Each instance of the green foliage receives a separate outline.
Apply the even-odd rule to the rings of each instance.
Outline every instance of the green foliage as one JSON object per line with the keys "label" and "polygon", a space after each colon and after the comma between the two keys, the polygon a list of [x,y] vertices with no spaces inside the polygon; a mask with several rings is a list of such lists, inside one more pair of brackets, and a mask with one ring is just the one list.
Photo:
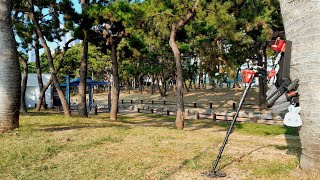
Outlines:
{"label": "green foliage", "polygon": [[[103,37],[103,29],[93,30],[99,25],[108,24],[112,33],[116,36],[112,39],[119,44],[118,51],[120,76],[123,81],[128,81],[141,76],[164,76],[166,80],[174,77],[175,71],[174,59],[168,42],[172,23],[181,19],[192,7],[194,1],[184,0],[156,0],[134,1],[125,0],[115,1],[99,1],[95,0],[87,1],[81,12],[76,12],[73,6],[77,2],[69,0],[53,1],[35,1],[34,9],[43,30],[48,41],[59,41],[61,36],[67,31],[71,31],[74,37],[82,40],[84,30],[88,31],[90,44],[94,44],[97,48],[89,48],[89,69],[88,73],[93,72],[99,78],[103,78],[106,67],[110,66],[109,60],[110,53],[108,43]],[[192,80],[202,71],[209,74],[210,78],[218,78],[214,75],[221,70],[229,75],[234,76],[236,69],[248,59],[257,56],[261,43],[272,38],[273,32],[283,30],[278,0],[239,0],[235,1],[229,0],[225,1],[219,0],[201,0],[195,18],[177,32],[176,39],[184,61],[183,70],[185,80]],[[16,34],[19,39],[19,45],[26,50],[32,48],[34,27],[27,15],[20,12],[13,13]],[[67,74],[78,74],[81,49],[79,45],[69,50],[60,75]],[[14,1],[14,8],[28,7],[27,1]],[[42,56],[42,68],[44,72],[48,72],[46,58]],[[56,51],[55,56],[56,66],[63,53]],[[62,29],[57,28],[57,22],[66,27]],[[192,58],[195,63],[190,63]],[[122,38],[116,38],[121,34]]]}

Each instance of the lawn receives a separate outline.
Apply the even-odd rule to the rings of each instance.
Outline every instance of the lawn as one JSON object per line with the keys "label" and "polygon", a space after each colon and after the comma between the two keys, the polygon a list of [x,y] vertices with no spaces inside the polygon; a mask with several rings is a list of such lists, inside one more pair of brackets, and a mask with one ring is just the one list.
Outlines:
{"label": "lawn", "polygon": [[[209,170],[223,140],[228,123],[215,123],[208,120],[193,120],[187,121],[185,130],[177,130],[173,128],[174,117],[143,114],[120,114],[120,121],[110,121],[107,113],[84,119],[76,117],[66,118],[61,115],[50,112],[36,114],[34,112],[27,116],[21,116],[20,128],[11,133],[0,135],[0,169],[1,179],[206,179],[200,174]],[[300,150],[300,145],[296,130],[278,126],[247,123],[238,124],[226,148],[219,167],[227,173],[229,179],[299,179],[313,176],[302,173],[298,167],[298,161]]]}

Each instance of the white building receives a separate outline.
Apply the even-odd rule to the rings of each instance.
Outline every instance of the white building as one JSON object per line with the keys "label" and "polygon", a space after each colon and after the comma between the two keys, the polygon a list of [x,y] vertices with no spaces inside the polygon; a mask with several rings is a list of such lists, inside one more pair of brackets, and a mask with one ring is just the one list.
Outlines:
{"label": "white building", "polygon": [[[25,99],[27,108],[35,107],[35,104],[37,104],[37,102],[40,96],[40,92],[38,83],[37,74],[35,73],[29,73],[28,76],[26,92]],[[48,108],[51,108],[52,106],[52,99],[53,93],[52,86],[50,86],[47,90],[45,94],[46,98],[46,103]],[[44,86],[50,79],[51,75],[49,74],[42,74],[42,78]]]}
{"label": "white building", "polygon": [[28,52],[28,62],[35,62],[35,54],[34,49],[30,50]]}
{"label": "white building", "polygon": [[[71,31],[68,31],[61,39],[61,41],[59,43],[60,48],[63,48],[67,42],[73,38]],[[77,39],[73,41],[69,44],[69,48],[70,47],[74,46],[82,42],[80,39]],[[61,27],[59,28],[64,29],[64,26],[62,25],[59,26]]]}

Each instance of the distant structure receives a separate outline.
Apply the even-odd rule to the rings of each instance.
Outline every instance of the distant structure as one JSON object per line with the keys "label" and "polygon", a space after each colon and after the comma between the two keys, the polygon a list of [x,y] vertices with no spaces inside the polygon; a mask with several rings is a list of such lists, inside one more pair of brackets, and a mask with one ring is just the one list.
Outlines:
{"label": "distant structure", "polygon": [[[69,30],[61,39],[62,39],[60,43],[59,44],[60,48],[63,48],[68,41],[73,38],[72,34]],[[78,39],[77,39],[73,41],[69,44],[69,48],[70,47],[74,46],[82,42],[82,40]],[[62,25],[59,26],[61,27],[59,28],[64,29],[64,26]]]}
{"label": "distant structure", "polygon": [[[26,93],[25,97],[26,105],[29,108],[35,107],[36,104],[40,96],[40,91],[38,83],[37,74],[35,73],[29,73],[28,75]],[[46,103],[48,108],[51,108],[53,104],[52,105],[53,94],[53,90],[51,85],[47,90],[45,94],[46,96]],[[49,80],[51,75],[47,73],[43,73],[42,76],[43,83],[46,84]]]}
{"label": "distant structure", "polygon": [[30,50],[28,52],[28,62],[30,63],[31,62],[35,62],[35,53],[34,49]]}
{"label": "distant structure", "polygon": [[[73,38],[72,34],[70,31],[68,32],[62,37],[60,42],[58,43],[60,47],[60,49],[63,48],[68,41]],[[33,62],[35,62],[35,50],[33,48],[29,48],[31,49],[28,52],[28,63]],[[69,44],[69,48],[70,47],[74,46],[82,42],[82,40],[78,39],[77,39],[73,41]],[[55,52],[54,50],[56,47],[56,45],[54,46],[49,45],[53,43],[50,43],[48,44],[53,54]],[[64,26],[62,25],[59,26],[61,27],[59,28],[64,29]],[[40,53],[41,55],[43,52],[43,50],[41,50]]]}

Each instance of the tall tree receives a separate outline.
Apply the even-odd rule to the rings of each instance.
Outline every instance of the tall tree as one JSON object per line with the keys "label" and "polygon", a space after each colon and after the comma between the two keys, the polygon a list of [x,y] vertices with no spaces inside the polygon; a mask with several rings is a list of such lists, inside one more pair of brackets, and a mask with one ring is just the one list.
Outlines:
{"label": "tall tree", "polygon": [[[88,57],[88,48],[89,44],[88,39],[88,30],[85,28],[82,29],[83,36],[82,49],[82,53],[80,65],[80,73],[79,92],[78,90],[80,100],[79,101],[79,113],[80,117],[88,117],[86,99],[86,93],[87,85],[86,81],[87,77]],[[82,18],[82,23],[88,23],[88,20],[85,12],[86,12],[87,3],[89,3],[85,0],[81,0]]]}
{"label": "tall tree", "polygon": [[300,95],[301,115],[303,124],[300,130],[300,136],[302,147],[302,153],[300,161],[300,165],[303,170],[320,172],[320,138],[319,134],[320,130],[319,112],[320,106],[319,108],[320,97],[318,94],[318,90],[320,86],[319,80],[320,74],[319,68],[320,64],[319,58],[320,48],[320,38],[319,34],[320,22],[319,14],[315,13],[320,11],[320,1],[294,0],[290,1],[279,1],[281,6],[281,12],[283,19],[285,30],[286,39],[292,41],[291,70],[291,77],[300,79],[299,93]]}
{"label": "tall tree", "polygon": [[184,111],[183,92],[183,88],[184,80],[182,72],[181,56],[178,45],[176,43],[176,35],[179,29],[180,29],[191,19],[195,16],[197,7],[198,7],[199,0],[196,0],[192,7],[187,8],[188,12],[183,16],[183,18],[178,21],[173,22],[172,24],[169,43],[171,47],[172,51],[174,55],[177,71],[176,70],[177,78],[176,82],[177,84],[177,89],[176,93],[177,101],[177,113],[176,117],[175,126],[178,129],[183,129],[184,127]]}
{"label": "tall tree", "polygon": [[[44,47],[48,60],[48,62],[52,80],[59,96],[64,112],[64,115],[68,117],[68,116],[72,116],[71,115],[70,109],[67,103],[66,99],[62,90],[59,83],[57,76],[57,70],[54,66],[54,60],[52,56],[52,54],[44,35],[43,30],[40,25],[39,20],[37,14],[38,14],[36,10],[35,9],[35,4],[31,4],[30,7],[30,16],[33,24],[34,24],[37,34],[39,37],[43,47]],[[55,10],[55,4],[53,4],[53,10]],[[58,15],[54,14],[55,17]]]}
{"label": "tall tree", "polygon": [[12,29],[11,19],[12,1],[1,0],[0,3],[0,27],[1,25],[0,34],[0,79],[2,86],[0,89],[0,96],[2,101],[6,103],[0,103],[0,133],[8,132],[19,126],[19,116],[21,89],[21,77],[18,58],[16,50],[16,47]]}

